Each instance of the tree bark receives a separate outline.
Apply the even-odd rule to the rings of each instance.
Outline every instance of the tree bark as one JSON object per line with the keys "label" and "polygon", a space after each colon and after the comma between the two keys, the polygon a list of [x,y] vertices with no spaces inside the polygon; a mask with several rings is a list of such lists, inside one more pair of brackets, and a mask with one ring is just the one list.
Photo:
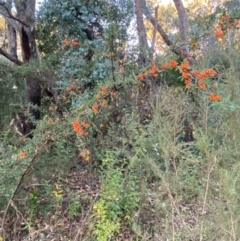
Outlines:
{"label": "tree bark", "polygon": [[17,18],[22,22],[26,24],[19,24],[19,30],[20,38],[22,53],[23,62],[24,62],[28,61],[33,58],[37,58],[37,51],[35,39],[35,29],[34,25],[35,21],[35,11],[36,1],[34,0],[24,0],[20,1],[18,0],[14,0],[16,9],[17,9]]}
{"label": "tree bark", "polygon": [[8,46],[8,52],[16,59],[18,59],[17,52],[17,39],[16,30],[11,26],[13,25],[7,24],[7,30]]}
{"label": "tree bark", "polygon": [[[8,52],[16,59],[18,59],[17,52],[17,36],[15,28],[10,24],[12,23],[10,23],[8,18],[6,18],[7,26],[7,30],[8,46]],[[9,7],[9,9],[12,9],[12,0],[7,0],[6,2]]]}
{"label": "tree bark", "polygon": [[22,65],[24,63],[22,62],[16,58],[11,54],[5,51],[1,48],[0,49],[0,54],[7,58],[8,59],[12,62],[18,65]]}
{"label": "tree bark", "polygon": [[183,59],[187,59],[189,56],[188,38],[187,34],[188,28],[188,21],[185,9],[181,0],[173,0],[174,3],[178,14],[179,24],[179,28],[180,44],[180,55]]}
{"label": "tree bark", "polygon": [[16,16],[12,14],[11,10],[12,0],[7,0],[7,2],[0,1],[0,12],[6,19],[8,26],[9,47],[9,51],[7,52],[0,48],[0,54],[4,55],[8,59],[16,64],[20,65],[23,63],[17,59],[17,53],[16,49],[17,45],[16,36],[16,32],[18,32],[20,37],[20,41],[22,53],[23,62],[26,62],[33,58],[37,58],[37,51],[35,39],[35,29],[34,25],[35,21],[35,10],[36,0],[14,0],[15,7],[17,11]]}
{"label": "tree bark", "polygon": [[155,17],[155,22],[153,30],[152,40],[151,47],[151,60],[153,57],[155,49],[155,44],[157,31],[157,27],[158,11],[158,7],[159,6],[155,7],[155,15],[154,19]]}
{"label": "tree bark", "polygon": [[[35,40],[35,29],[34,25],[35,21],[35,0],[7,0],[6,4],[0,0],[0,13],[4,13],[5,18],[7,19],[8,27],[9,47],[9,51],[7,52],[0,48],[0,53],[10,60],[18,65],[22,64],[38,57],[37,53],[37,48]],[[41,103],[41,87],[39,79],[30,74],[25,77],[26,97],[27,102],[36,107],[29,106],[29,112],[36,120],[40,119],[40,112],[39,107]],[[20,116],[18,115],[15,116],[15,123],[21,123],[20,127],[21,126],[25,126],[27,128],[21,128],[21,131],[18,127],[19,133],[23,135],[27,135],[36,127],[23,113],[22,118],[16,118]],[[19,33],[20,38],[21,50],[23,62],[19,61],[17,57],[16,46],[17,46],[16,31]],[[12,1],[14,1],[15,7],[17,12],[16,16],[11,13],[11,7]]]}
{"label": "tree bark", "polygon": [[139,65],[143,65],[146,62],[148,45],[147,40],[146,30],[144,24],[143,15],[142,8],[143,10],[142,1],[140,0],[134,0],[135,2],[135,8],[137,23],[137,28],[139,41],[140,53],[138,59],[138,60]]}

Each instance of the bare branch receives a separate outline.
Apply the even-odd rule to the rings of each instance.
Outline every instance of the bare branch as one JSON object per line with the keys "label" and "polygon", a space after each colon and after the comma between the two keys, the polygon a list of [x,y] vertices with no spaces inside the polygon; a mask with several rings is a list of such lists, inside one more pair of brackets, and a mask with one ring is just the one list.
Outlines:
{"label": "bare branch", "polygon": [[150,21],[153,26],[157,25],[156,26],[157,30],[163,39],[166,44],[170,47],[172,47],[172,50],[175,54],[180,55],[180,51],[178,51],[178,49],[173,48],[173,44],[171,40],[170,40],[168,36],[159,23],[157,23],[157,21],[151,14],[149,10],[146,5],[146,1],[144,0],[142,0],[143,5],[141,6],[143,6],[143,10],[144,14],[149,21]]}
{"label": "bare branch", "polygon": [[18,65],[22,65],[24,63],[22,62],[16,58],[12,55],[8,53],[1,48],[0,49],[0,54],[4,56],[9,60],[14,63]]}
{"label": "bare branch", "polygon": [[1,14],[5,16],[7,18],[13,19],[14,20],[18,22],[27,27],[31,27],[29,25],[20,20],[14,16],[12,14],[6,5],[3,1],[0,1],[0,8],[1,6],[0,10]]}
{"label": "bare branch", "polygon": [[153,27],[156,24],[157,28],[157,29],[159,33],[162,37],[164,41],[168,46],[172,46],[172,42],[171,41],[168,37],[168,36],[159,23],[154,23],[157,21],[155,19],[151,14],[148,8],[147,9],[146,0],[142,0],[142,2],[143,10],[144,14],[148,20],[152,23]]}
{"label": "bare branch", "polygon": [[144,14],[148,20],[152,23],[153,26],[156,26],[157,30],[163,39],[166,44],[170,47],[172,51],[183,59],[187,59],[190,63],[191,64],[193,63],[193,59],[189,57],[189,49],[187,41],[187,28],[188,22],[186,12],[183,5],[181,0],[173,0],[178,13],[179,21],[179,32],[181,43],[177,46],[175,46],[169,38],[167,34],[159,23],[156,23],[157,19],[152,16],[151,13],[147,7],[146,2],[146,0],[142,0],[142,3]]}

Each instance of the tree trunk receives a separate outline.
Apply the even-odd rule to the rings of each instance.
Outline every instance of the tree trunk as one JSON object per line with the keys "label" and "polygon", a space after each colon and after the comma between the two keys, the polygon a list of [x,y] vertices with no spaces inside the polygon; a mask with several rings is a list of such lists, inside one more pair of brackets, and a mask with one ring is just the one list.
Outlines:
{"label": "tree trunk", "polygon": [[24,0],[20,1],[18,0],[14,0],[15,2],[15,6],[17,10],[17,18],[22,22],[18,24],[19,28],[18,30],[19,32],[21,45],[23,62],[24,62],[28,61],[33,58],[37,58],[37,51],[35,39],[35,29],[34,25],[35,21],[35,11],[36,1],[34,0]]}
{"label": "tree trunk", "polygon": [[[8,0],[6,4],[0,0],[0,14],[4,15],[7,20],[8,26],[8,32],[9,48],[7,52],[0,48],[0,53],[13,62],[18,65],[20,65],[33,59],[37,59],[38,55],[37,45],[35,39],[35,8],[36,0]],[[41,97],[42,89],[41,82],[44,78],[44,76],[38,76],[38,73],[31,72],[25,77],[26,97],[26,101],[31,104],[29,108],[29,112],[36,120],[40,120],[40,112],[39,107],[41,103]],[[17,131],[17,133],[23,136],[28,134],[35,128],[35,124],[31,122],[29,118],[23,114],[15,114],[13,122]],[[17,39],[16,32],[18,32],[20,38],[21,50],[23,62],[19,61],[17,57]],[[56,100],[57,98],[57,94],[53,87],[53,83],[48,89],[48,94]],[[12,1],[14,1],[15,6],[16,10],[16,16],[12,14],[11,10],[12,8]],[[48,78],[42,82],[46,83],[50,83],[52,79]],[[35,105],[34,107],[31,105]]]}
{"label": "tree trunk", "polygon": [[173,0],[174,3],[178,14],[179,24],[179,28],[180,44],[180,48],[179,46],[180,51],[180,55],[183,59],[187,59],[189,56],[188,38],[187,34],[188,28],[188,21],[185,9],[181,0]]}
{"label": "tree trunk", "polygon": [[172,44],[171,40],[168,37],[168,36],[159,23],[156,23],[157,19],[154,18],[151,14],[151,13],[147,7],[146,2],[146,0],[142,0],[142,5],[144,14],[149,21],[150,21],[153,26],[157,25],[157,30],[162,37],[165,43],[169,46],[173,45]]}
{"label": "tree trunk", "polygon": [[152,40],[151,47],[151,53],[150,56],[152,61],[155,50],[155,44],[157,31],[157,27],[158,11],[158,7],[159,6],[155,7],[155,15],[154,19],[155,17],[155,22],[153,30]]}
{"label": "tree trunk", "polygon": [[143,14],[142,9],[143,9],[142,5],[142,1],[140,0],[134,0],[135,2],[135,8],[137,23],[137,28],[139,41],[140,53],[138,59],[138,61],[139,65],[143,65],[146,62],[148,45],[147,40],[146,30],[144,24],[143,18]]}
{"label": "tree trunk", "polygon": [[17,38],[16,31],[12,25],[8,24],[7,25],[7,29],[8,45],[8,51],[14,58],[18,59],[17,52]]}
{"label": "tree trunk", "polygon": [[[18,59],[17,52],[17,36],[15,28],[12,26],[8,18],[6,18],[7,26],[7,30],[8,46],[8,52],[16,59]],[[10,8],[8,9],[12,9],[12,0],[7,0],[6,2],[8,7]]]}
{"label": "tree trunk", "polygon": [[17,12],[16,16],[12,14],[11,9],[12,11],[12,0],[7,0],[6,3],[0,1],[0,13],[7,19],[9,40],[9,52],[5,52],[1,47],[0,50],[0,54],[4,55],[7,58],[11,61],[21,66],[22,62],[17,59],[17,53],[15,49],[17,45],[16,38],[16,32],[19,33],[22,55],[23,62],[26,62],[33,58],[37,58],[37,51],[35,39],[35,29],[34,25],[35,21],[35,10],[36,0],[14,0],[15,7]]}

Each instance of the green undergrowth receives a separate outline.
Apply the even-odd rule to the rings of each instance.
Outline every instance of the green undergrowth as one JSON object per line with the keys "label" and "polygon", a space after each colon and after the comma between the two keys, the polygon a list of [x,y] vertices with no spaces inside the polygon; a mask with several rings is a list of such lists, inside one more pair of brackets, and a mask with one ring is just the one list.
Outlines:
{"label": "green undergrowth", "polygon": [[[47,114],[39,122],[33,138],[25,140],[13,136],[9,130],[5,132],[1,140],[0,181],[0,201],[2,225],[1,229],[4,240],[50,240],[54,237],[58,240],[95,240],[99,241],[118,240],[239,240],[240,235],[239,222],[239,180],[240,167],[239,163],[240,135],[238,131],[240,115],[239,86],[239,72],[237,62],[229,59],[231,68],[224,69],[218,80],[218,93],[222,99],[216,102],[210,100],[207,91],[188,91],[184,88],[159,84],[160,78],[156,81],[149,77],[150,87],[144,82],[136,81],[134,75],[124,79],[120,76],[114,84],[109,79],[92,89],[79,89],[76,79],[65,85],[59,86],[60,93],[59,97],[62,113],[58,116]],[[210,67],[199,61],[199,67]],[[53,104],[51,110],[59,108]]]}

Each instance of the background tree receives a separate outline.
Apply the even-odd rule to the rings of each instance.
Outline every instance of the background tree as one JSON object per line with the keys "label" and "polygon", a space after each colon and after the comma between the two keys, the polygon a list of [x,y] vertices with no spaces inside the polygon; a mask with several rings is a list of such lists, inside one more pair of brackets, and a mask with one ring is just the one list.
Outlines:
{"label": "background tree", "polygon": [[135,10],[136,16],[137,28],[139,40],[139,45],[140,49],[139,50],[140,52],[138,60],[139,65],[143,65],[146,61],[148,48],[148,44],[147,40],[146,29],[144,25],[143,14],[143,8],[142,1],[140,0],[135,0]]}
{"label": "background tree", "polygon": [[85,2],[73,1],[66,2],[64,1],[49,1],[40,8],[38,16],[37,36],[42,54],[51,59],[57,59],[58,63],[62,67],[58,73],[64,85],[68,84],[69,80],[75,80],[82,87],[90,86],[101,81],[107,76],[111,76],[114,81],[115,70],[119,68],[118,58],[123,58],[122,51],[126,47],[127,35],[127,29],[130,23],[132,16],[132,8],[131,1],[126,0],[121,2],[111,1],[90,1],[87,5]]}
{"label": "background tree", "polygon": [[[173,51],[183,59],[189,58],[188,37],[187,35],[188,31],[188,22],[187,15],[185,9],[181,0],[174,0],[175,7],[177,11],[178,17],[178,30],[179,42],[177,46],[174,46],[173,42],[171,40],[168,35],[164,30],[161,25],[161,23],[157,22],[158,20],[153,17],[151,12],[149,8],[148,8],[145,0],[143,0],[142,3],[142,11],[147,19],[150,21],[153,26],[156,26],[156,28],[159,33],[163,39],[167,46],[171,47]],[[135,7],[137,6],[136,4]]]}
{"label": "background tree", "polygon": [[22,55],[23,62],[29,61],[32,58],[37,58],[37,52],[35,38],[35,0],[14,1],[14,3],[16,10],[16,15],[12,10],[12,2],[13,1],[9,0],[5,2],[1,1],[0,4],[0,10],[2,15],[7,19],[8,29],[8,34],[11,41],[9,44],[9,50],[12,52],[7,52],[1,48],[0,53],[10,60],[20,66],[23,63],[17,58],[16,51],[16,36],[15,32],[17,32],[19,35],[21,45]]}

